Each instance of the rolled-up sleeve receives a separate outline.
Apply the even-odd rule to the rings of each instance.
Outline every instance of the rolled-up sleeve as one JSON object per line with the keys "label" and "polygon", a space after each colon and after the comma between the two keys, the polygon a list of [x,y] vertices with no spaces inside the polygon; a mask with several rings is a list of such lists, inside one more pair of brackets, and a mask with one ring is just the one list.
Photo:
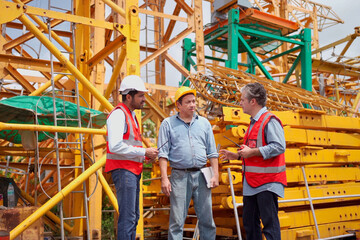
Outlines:
{"label": "rolled-up sleeve", "polygon": [[276,119],[272,118],[268,123],[267,125],[266,134],[267,145],[262,147],[259,147],[259,151],[260,151],[264,159],[268,159],[279,155],[285,152],[286,146],[283,127],[281,125]]}
{"label": "rolled-up sleeve", "polygon": [[168,122],[165,119],[161,124],[158,135],[158,140],[157,144],[159,148],[160,146],[158,157],[169,159],[169,155],[170,147],[169,141],[168,141],[170,136],[169,127],[170,127]]}
{"label": "rolled-up sleeve", "polygon": [[218,158],[219,156],[218,151],[217,153],[216,145],[212,128],[210,123],[208,122],[207,140],[207,144],[206,148],[207,158]]}

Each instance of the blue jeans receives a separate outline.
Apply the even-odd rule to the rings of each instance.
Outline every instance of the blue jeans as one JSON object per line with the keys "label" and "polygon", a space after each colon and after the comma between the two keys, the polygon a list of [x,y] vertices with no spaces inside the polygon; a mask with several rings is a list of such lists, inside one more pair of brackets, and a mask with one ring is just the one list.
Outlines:
{"label": "blue jeans", "polygon": [[127,170],[123,169],[116,169],[111,172],[113,181],[115,185],[119,209],[118,227],[117,236],[117,240],[135,240],[136,236],[136,228],[138,223],[139,217],[139,202],[140,182],[141,174],[137,175]]}
{"label": "blue jeans", "polygon": [[[275,193],[268,191],[264,191],[252,196],[243,196],[243,224],[245,229],[246,235],[247,240],[262,240],[262,231],[267,240],[281,240],[280,226],[278,216],[278,197]],[[260,217],[264,227],[261,232]]]}
{"label": "blue jeans", "polygon": [[190,172],[184,172],[186,171],[172,169],[170,181],[172,190],[170,194],[170,213],[168,237],[169,240],[183,240],[183,228],[188,211],[190,200],[193,199],[194,207],[199,223],[200,239],[205,240],[214,240],[216,236],[216,227],[213,219],[212,208],[211,189],[207,188],[204,177],[200,171]]}

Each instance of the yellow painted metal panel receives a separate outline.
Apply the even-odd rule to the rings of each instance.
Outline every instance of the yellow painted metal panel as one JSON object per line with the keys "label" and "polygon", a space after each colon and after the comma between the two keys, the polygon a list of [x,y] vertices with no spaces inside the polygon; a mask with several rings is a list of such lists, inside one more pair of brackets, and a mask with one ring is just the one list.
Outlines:
{"label": "yellow painted metal panel", "polygon": [[[325,238],[343,235],[345,234],[349,234],[349,231],[359,230],[360,228],[360,221],[347,221],[345,222],[334,223],[328,224],[323,224],[319,225],[319,230],[321,238]],[[316,239],[316,231],[315,226],[310,226],[306,227],[290,229],[282,229],[281,232],[281,237],[282,239],[305,240],[311,240]]]}
{"label": "yellow painted metal panel", "polygon": [[23,12],[22,4],[18,4],[10,2],[2,1],[0,5],[0,12],[4,14],[0,14],[0,24],[1,24],[13,21],[14,20],[20,16]]}
{"label": "yellow painted metal panel", "polygon": [[[341,184],[333,184],[319,185],[309,186],[310,196],[313,198],[328,197],[332,197],[348,195],[360,195],[360,185],[356,183],[345,183]],[[285,187],[285,193],[284,198],[279,199],[279,207],[290,207],[305,205],[309,205],[309,201],[289,202],[280,202],[283,200],[300,199],[304,199],[308,198],[306,187],[302,186],[303,187]],[[336,202],[340,204],[342,201],[360,200],[360,197],[344,198],[338,198],[317,200],[313,200],[313,204],[326,203],[332,203]],[[225,208],[233,208],[232,199],[228,191],[228,196],[222,196],[221,204]],[[243,199],[242,196],[236,196],[236,203],[242,203]]]}
{"label": "yellow painted metal panel", "polygon": [[304,164],[325,163],[335,164],[337,165],[341,164],[360,163],[360,150],[350,149],[325,149],[317,148],[305,147],[300,149],[296,148],[287,148],[285,152],[285,156],[286,164]]}
{"label": "yellow painted metal panel", "polygon": [[291,128],[291,127],[286,126],[284,127],[285,139],[287,143],[289,143],[307,144],[307,138],[306,131],[302,129]]}

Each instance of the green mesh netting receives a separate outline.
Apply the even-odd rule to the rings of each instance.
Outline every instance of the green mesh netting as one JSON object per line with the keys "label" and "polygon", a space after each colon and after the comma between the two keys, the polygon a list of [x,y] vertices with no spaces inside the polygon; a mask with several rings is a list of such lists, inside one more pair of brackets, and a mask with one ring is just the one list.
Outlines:
{"label": "green mesh netting", "polygon": [[[35,124],[37,115],[38,123],[40,125],[49,125],[54,126],[54,117],[53,98],[42,96],[43,97],[35,96],[18,96],[6,99],[0,101],[0,122],[28,124]],[[78,127],[78,123],[77,104],[57,98],[55,98],[56,111],[56,115],[59,119],[57,122],[57,126],[65,126]],[[102,128],[106,123],[107,114],[96,110],[84,107],[80,107],[81,125],[83,127]],[[21,136],[17,130],[4,130],[0,132],[0,138],[15,143],[21,143]],[[49,137],[53,137],[53,133],[43,132],[39,132],[38,141],[40,142],[49,138]],[[58,133],[58,138],[65,138],[66,134],[64,133]]]}

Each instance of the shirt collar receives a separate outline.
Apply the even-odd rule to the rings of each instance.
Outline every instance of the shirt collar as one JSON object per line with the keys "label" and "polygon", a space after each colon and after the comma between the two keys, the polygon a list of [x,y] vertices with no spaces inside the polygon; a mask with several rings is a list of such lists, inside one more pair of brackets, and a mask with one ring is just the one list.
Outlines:
{"label": "shirt collar", "polygon": [[[196,119],[198,119],[198,115],[195,113],[194,112],[193,117],[191,121],[192,122]],[[177,111],[176,118],[184,122],[180,117],[179,115],[179,111],[178,113]]]}
{"label": "shirt collar", "polygon": [[262,107],[264,108],[261,108],[255,116],[254,118],[250,117],[251,123],[258,121],[262,114],[266,112],[267,112],[267,108],[266,107]]}

